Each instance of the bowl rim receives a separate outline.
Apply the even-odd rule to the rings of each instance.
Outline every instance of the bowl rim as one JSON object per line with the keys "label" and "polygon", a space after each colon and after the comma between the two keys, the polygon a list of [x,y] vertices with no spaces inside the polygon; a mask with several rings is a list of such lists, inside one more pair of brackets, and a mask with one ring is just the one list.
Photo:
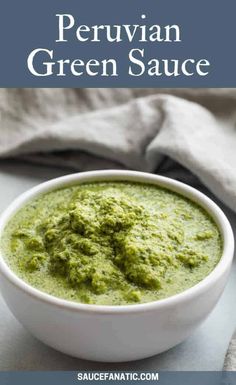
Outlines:
{"label": "bowl rim", "polygon": [[226,216],[216,203],[204,194],[196,189],[182,182],[163,176],[143,172],[126,170],[101,170],[97,171],[92,171],[75,173],[55,178],[37,185],[17,197],[4,211],[0,217],[0,241],[5,227],[13,215],[28,202],[36,197],[53,190],[80,183],[104,181],[125,181],[145,183],[157,185],[178,193],[186,197],[196,203],[208,212],[219,228],[223,242],[223,249],[221,258],[216,266],[205,278],[195,285],[179,293],[166,298],[146,303],[123,305],[106,305],[86,304],[67,300],[46,293],[32,286],[19,277],[10,268],[5,260],[1,248],[0,251],[0,273],[12,284],[17,288],[40,301],[47,304],[76,311],[81,311],[86,313],[107,314],[121,314],[128,313],[133,314],[151,311],[154,309],[161,309],[173,305],[178,306],[179,303],[193,299],[205,291],[216,282],[227,271],[231,264],[234,252],[234,238],[231,226]]}

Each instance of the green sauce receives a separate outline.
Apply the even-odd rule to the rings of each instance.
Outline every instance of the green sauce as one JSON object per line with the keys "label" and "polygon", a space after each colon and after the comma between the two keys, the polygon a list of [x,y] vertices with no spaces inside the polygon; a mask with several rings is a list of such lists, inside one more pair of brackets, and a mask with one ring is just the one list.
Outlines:
{"label": "green sauce", "polygon": [[2,246],[6,260],[10,267],[18,276],[31,285],[54,296],[78,302],[102,305],[117,305],[149,302],[168,297],[188,289],[203,279],[214,269],[222,254],[222,240],[217,226],[205,211],[196,204],[180,195],[153,185],[124,182],[103,182],[71,186],[45,194],[27,204],[9,222],[4,232]]}

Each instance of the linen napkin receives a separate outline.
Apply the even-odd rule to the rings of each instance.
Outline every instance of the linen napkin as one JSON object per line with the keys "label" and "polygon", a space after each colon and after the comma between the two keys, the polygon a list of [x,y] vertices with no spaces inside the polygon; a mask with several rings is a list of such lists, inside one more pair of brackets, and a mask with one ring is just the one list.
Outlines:
{"label": "linen napkin", "polygon": [[166,155],[188,168],[212,191],[227,205],[236,211],[236,89],[185,89],[181,90],[141,89],[0,89],[0,157],[19,156],[44,163],[68,165],[78,170],[84,170],[98,168],[128,168],[152,172],[156,170]]}

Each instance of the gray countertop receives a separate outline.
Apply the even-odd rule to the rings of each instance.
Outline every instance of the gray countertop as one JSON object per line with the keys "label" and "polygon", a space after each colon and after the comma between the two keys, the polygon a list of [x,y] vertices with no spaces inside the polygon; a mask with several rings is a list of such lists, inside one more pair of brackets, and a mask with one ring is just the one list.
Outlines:
{"label": "gray countertop", "polygon": [[[176,347],[164,353],[145,360],[127,363],[116,364],[94,363],[73,358],[60,353],[44,345],[29,334],[14,318],[0,295],[0,370],[159,370],[221,370],[223,365],[224,357],[232,334],[236,325],[236,309],[235,305],[236,283],[236,267],[234,262],[230,278],[224,293],[216,307],[208,319],[202,325],[188,340]],[[0,211],[4,210],[11,201],[21,193],[33,186],[48,179],[65,174],[66,170],[49,168],[30,165],[19,162],[11,162],[1,161],[0,166]],[[236,216],[229,210],[223,207],[234,228],[236,224]]]}

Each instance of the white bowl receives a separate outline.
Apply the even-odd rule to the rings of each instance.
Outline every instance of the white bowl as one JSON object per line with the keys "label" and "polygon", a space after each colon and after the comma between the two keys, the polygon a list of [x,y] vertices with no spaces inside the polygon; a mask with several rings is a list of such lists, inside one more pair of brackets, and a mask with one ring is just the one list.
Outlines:
{"label": "white bowl", "polygon": [[202,193],[180,182],[160,176],[132,171],[124,171],[110,170],[74,174],[51,180],[35,187],[18,197],[6,210],[0,218],[0,237],[10,218],[23,206],[30,200],[41,194],[69,184],[97,181],[123,180],[150,183],[165,187],[181,194],[196,202],[204,208],[216,222],[222,235],[223,241],[223,254],[218,264],[212,272],[198,284],[187,290],[176,295],[150,303],[121,306],[108,306],[81,304],[61,299],[44,293],[29,285],[12,272],[4,260],[4,256],[0,255],[0,286],[4,299],[14,315],[30,332],[40,340],[54,348],[70,355],[94,361],[117,362],[140,359],[160,353],[176,345],[186,339],[209,314],[216,304],[225,286],[229,273],[234,251],[234,240],[231,227],[225,215],[217,205]]}

